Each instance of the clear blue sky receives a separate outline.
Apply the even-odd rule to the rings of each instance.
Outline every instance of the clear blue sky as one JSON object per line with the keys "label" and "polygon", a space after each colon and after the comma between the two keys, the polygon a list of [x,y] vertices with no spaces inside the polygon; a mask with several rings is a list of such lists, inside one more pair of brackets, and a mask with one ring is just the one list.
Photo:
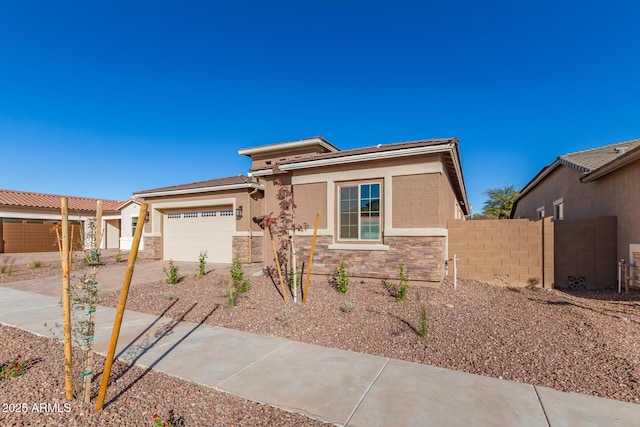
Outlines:
{"label": "clear blue sky", "polygon": [[561,154],[640,137],[640,6],[637,1],[401,1],[148,1],[0,1],[0,188],[125,200],[133,191],[247,173],[250,161],[236,153],[241,148],[320,135],[342,149],[426,138],[458,137],[469,199],[476,214],[482,210],[484,190],[507,185],[524,186],[540,169]]}

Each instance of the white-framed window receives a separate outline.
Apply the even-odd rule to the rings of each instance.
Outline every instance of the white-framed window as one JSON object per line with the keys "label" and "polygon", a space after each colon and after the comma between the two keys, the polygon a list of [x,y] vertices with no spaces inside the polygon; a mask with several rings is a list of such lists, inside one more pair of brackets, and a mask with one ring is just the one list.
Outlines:
{"label": "white-framed window", "polygon": [[171,213],[167,215],[168,220],[169,219],[177,219],[181,218],[181,214],[179,213]]}
{"label": "white-framed window", "polygon": [[194,218],[198,217],[198,213],[196,212],[185,212],[184,214],[184,218]]}
{"label": "white-framed window", "polygon": [[338,239],[343,241],[346,240],[354,241],[363,240],[368,241],[381,239],[381,186],[380,182],[372,182],[370,183],[358,183],[342,184],[338,186]]}
{"label": "white-framed window", "polygon": [[215,217],[216,215],[216,211],[205,211],[201,212],[201,217]]}
{"label": "white-framed window", "polygon": [[232,210],[221,210],[220,212],[220,216],[234,216],[234,211]]}
{"label": "white-framed window", "polygon": [[131,236],[134,236],[138,221],[138,217],[132,217],[131,220],[131,226],[132,224],[131,232]]}
{"label": "white-framed window", "polygon": [[553,202],[554,210],[554,220],[563,220],[564,218],[564,205],[563,198],[557,200]]}
{"label": "white-framed window", "polygon": [[542,207],[537,208],[537,216],[536,214],[537,219],[540,219],[545,217],[545,206],[540,206]]}

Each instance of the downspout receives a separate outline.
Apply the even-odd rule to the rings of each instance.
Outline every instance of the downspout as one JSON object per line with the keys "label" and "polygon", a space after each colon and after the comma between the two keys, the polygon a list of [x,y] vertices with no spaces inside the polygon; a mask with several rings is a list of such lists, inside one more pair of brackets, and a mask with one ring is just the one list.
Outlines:
{"label": "downspout", "polygon": [[251,213],[251,196],[256,193],[259,189],[258,188],[254,188],[251,192],[248,193],[249,197],[248,213],[249,219],[248,231],[249,231],[248,247],[249,263],[252,263],[252,239],[251,218],[252,218]]}

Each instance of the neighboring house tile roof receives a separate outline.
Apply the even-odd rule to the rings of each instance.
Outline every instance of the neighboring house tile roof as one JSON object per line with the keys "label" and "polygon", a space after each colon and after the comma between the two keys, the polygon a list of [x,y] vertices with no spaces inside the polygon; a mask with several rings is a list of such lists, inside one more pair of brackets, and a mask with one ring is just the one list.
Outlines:
{"label": "neighboring house tile roof", "polygon": [[179,192],[187,190],[195,190],[216,188],[221,187],[223,188],[231,186],[232,187],[237,186],[248,185],[252,183],[252,179],[243,175],[238,175],[227,177],[209,180],[177,185],[157,188],[146,190],[137,191],[132,194],[138,197],[144,197],[149,194],[154,193],[164,193]]}
{"label": "neighboring house tile roof", "polygon": [[582,151],[566,154],[559,157],[561,163],[574,168],[584,173],[590,173],[611,162],[622,156],[632,150],[640,146],[640,139],[636,139]]}
{"label": "neighboring house tile roof", "polygon": [[[43,208],[60,209],[61,197],[68,197],[68,210],[91,211],[96,211],[96,204],[99,199],[70,196],[65,196],[49,194],[0,189],[0,205],[16,207]],[[103,209],[109,211],[113,211],[117,210],[121,202],[113,200],[103,200]]]}

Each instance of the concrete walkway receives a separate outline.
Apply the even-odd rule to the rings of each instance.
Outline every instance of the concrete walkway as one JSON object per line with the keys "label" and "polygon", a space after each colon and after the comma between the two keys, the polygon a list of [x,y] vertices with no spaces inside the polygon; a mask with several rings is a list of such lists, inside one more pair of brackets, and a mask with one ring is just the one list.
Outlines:
{"label": "concrete walkway", "polygon": [[[132,311],[126,311],[116,355],[121,360],[221,390],[250,400],[267,404],[339,425],[354,426],[601,426],[637,426],[640,419],[640,405],[572,393],[560,392],[549,388],[507,381],[376,356],[322,347],[218,327],[175,320]],[[51,326],[62,319],[59,297],[33,293],[2,286],[0,290],[0,323],[45,336],[51,336]],[[99,354],[106,354],[115,315],[115,308],[99,307],[96,314],[95,349]]]}

